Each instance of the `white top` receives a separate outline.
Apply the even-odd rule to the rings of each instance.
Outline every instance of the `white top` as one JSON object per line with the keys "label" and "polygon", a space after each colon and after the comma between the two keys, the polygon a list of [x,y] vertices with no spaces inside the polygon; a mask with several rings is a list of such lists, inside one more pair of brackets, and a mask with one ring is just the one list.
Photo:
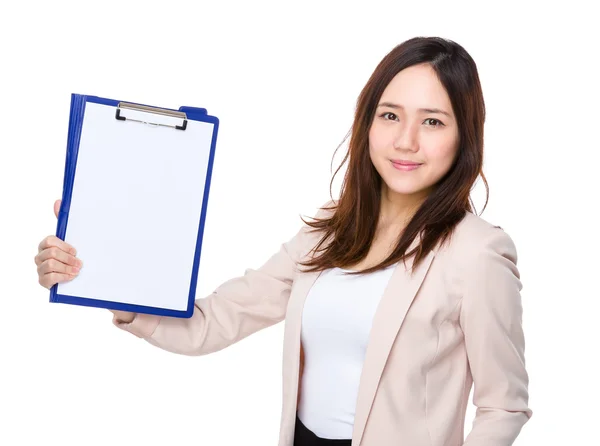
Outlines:
{"label": "white top", "polygon": [[353,276],[343,274],[348,270],[336,268],[323,271],[308,293],[303,311],[302,320],[301,340],[305,355],[298,415],[303,424],[321,438],[334,439],[351,439],[352,435],[359,382],[361,374],[373,318],[382,295],[396,265],[392,265],[387,268],[370,274]]}

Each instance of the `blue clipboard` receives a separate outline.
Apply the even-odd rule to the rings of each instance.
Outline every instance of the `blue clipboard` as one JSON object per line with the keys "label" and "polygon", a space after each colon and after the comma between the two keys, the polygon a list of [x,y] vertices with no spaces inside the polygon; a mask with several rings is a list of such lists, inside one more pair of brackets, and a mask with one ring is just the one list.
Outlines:
{"label": "blue clipboard", "polygon": [[[204,229],[219,123],[218,117],[208,115],[206,108],[183,106],[177,110],[93,96],[72,94],[69,122],[63,186],[62,201],[58,216],[56,237],[72,244],[66,237],[69,227],[70,213],[77,212],[75,220],[80,226],[77,230],[80,237],[86,237],[86,228],[81,217],[86,211],[80,199],[74,211],[71,206],[74,192],[90,186],[85,177],[76,179],[82,134],[86,117],[86,109],[102,108],[103,117],[94,119],[107,121],[106,125],[116,129],[127,125],[136,126],[133,138],[144,125],[161,128],[159,136],[185,142],[184,134],[192,135],[194,131],[202,126],[204,145],[196,149],[203,152],[205,171],[203,188],[197,187],[202,204],[193,201],[200,215],[198,220],[186,226],[189,241],[193,241],[188,252],[194,257],[187,260],[190,267],[181,273],[174,272],[177,276],[177,305],[172,304],[166,297],[157,304],[143,302],[143,296],[132,296],[138,291],[134,284],[121,288],[129,290],[130,294],[117,296],[108,284],[108,279],[104,282],[96,280],[98,286],[94,287],[93,268],[101,269],[107,266],[99,262],[94,266],[88,266],[83,256],[84,266],[80,273],[82,277],[87,266],[93,270],[78,286],[81,291],[86,279],[85,293],[65,292],[60,289],[77,290],[78,276],[68,283],[54,285],[50,291],[50,302],[118,310],[174,317],[189,318],[193,313]],[[196,150],[192,142],[188,142],[187,154]],[[118,168],[119,159],[114,159],[113,167]],[[87,121],[88,136],[91,117]],[[132,139],[129,144],[134,147],[136,140]],[[148,118],[157,118],[151,123]],[[170,157],[179,156],[180,151]],[[152,272],[148,271],[150,281]],[[81,251],[74,245],[80,255]],[[107,182],[110,176],[107,172]],[[145,292],[140,288],[139,293]],[[125,116],[126,112],[132,116]]]}

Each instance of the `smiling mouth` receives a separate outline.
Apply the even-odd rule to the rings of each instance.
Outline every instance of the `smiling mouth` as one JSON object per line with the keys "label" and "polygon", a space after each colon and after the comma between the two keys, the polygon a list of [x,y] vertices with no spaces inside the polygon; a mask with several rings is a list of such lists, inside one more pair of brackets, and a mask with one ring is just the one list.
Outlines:
{"label": "smiling mouth", "polygon": [[410,161],[408,160],[400,160],[392,159],[391,162],[402,165],[418,165],[422,164],[422,163]]}
{"label": "smiling mouth", "polygon": [[397,163],[393,161],[391,161],[393,167],[398,170],[405,171],[411,171],[416,169],[420,167],[421,165],[422,164],[412,163]]}

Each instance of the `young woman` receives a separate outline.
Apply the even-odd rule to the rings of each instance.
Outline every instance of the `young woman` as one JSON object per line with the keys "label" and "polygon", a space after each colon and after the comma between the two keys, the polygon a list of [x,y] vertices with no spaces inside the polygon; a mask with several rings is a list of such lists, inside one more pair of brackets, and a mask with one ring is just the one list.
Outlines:
{"label": "young woman", "polygon": [[[211,295],[197,300],[193,318],[183,319],[114,311],[114,324],[160,348],[180,354],[202,355],[217,351],[284,319],[283,402],[279,446],[333,445],[374,446],[398,445],[425,446],[510,446],[533,413],[528,406],[528,375],[525,367],[520,278],[515,245],[507,232],[474,214],[469,194],[479,175],[488,186],[482,171],[485,107],[475,62],[459,44],[440,38],[413,38],[397,46],[380,62],[359,96],[349,147],[344,161],[349,163],[339,199],[322,206],[312,222],[308,222],[264,264],[220,285]],[[76,276],[77,259],[68,252],[73,247],[51,235],[41,242],[36,260],[41,284],[47,288]],[[477,411],[472,430],[464,440],[464,418],[472,383]]]}

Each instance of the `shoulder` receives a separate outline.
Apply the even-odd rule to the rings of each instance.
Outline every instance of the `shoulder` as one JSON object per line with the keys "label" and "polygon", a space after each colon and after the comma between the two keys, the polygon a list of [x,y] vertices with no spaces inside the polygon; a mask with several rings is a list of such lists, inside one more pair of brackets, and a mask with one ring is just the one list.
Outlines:
{"label": "shoulder", "polygon": [[493,284],[498,290],[510,283],[515,284],[515,289],[521,290],[520,274],[517,264],[517,249],[511,236],[500,226],[470,212],[467,212],[463,219],[455,227],[449,243],[440,248],[436,256],[438,263],[438,270],[448,283],[457,283],[465,290],[485,284]]}
{"label": "shoulder", "polygon": [[464,218],[457,224],[452,235],[450,242],[445,250],[455,259],[463,259],[469,263],[478,261],[483,255],[491,253],[498,254],[510,260],[516,264],[517,258],[517,252],[515,244],[511,236],[500,226],[470,212],[466,212]]}

